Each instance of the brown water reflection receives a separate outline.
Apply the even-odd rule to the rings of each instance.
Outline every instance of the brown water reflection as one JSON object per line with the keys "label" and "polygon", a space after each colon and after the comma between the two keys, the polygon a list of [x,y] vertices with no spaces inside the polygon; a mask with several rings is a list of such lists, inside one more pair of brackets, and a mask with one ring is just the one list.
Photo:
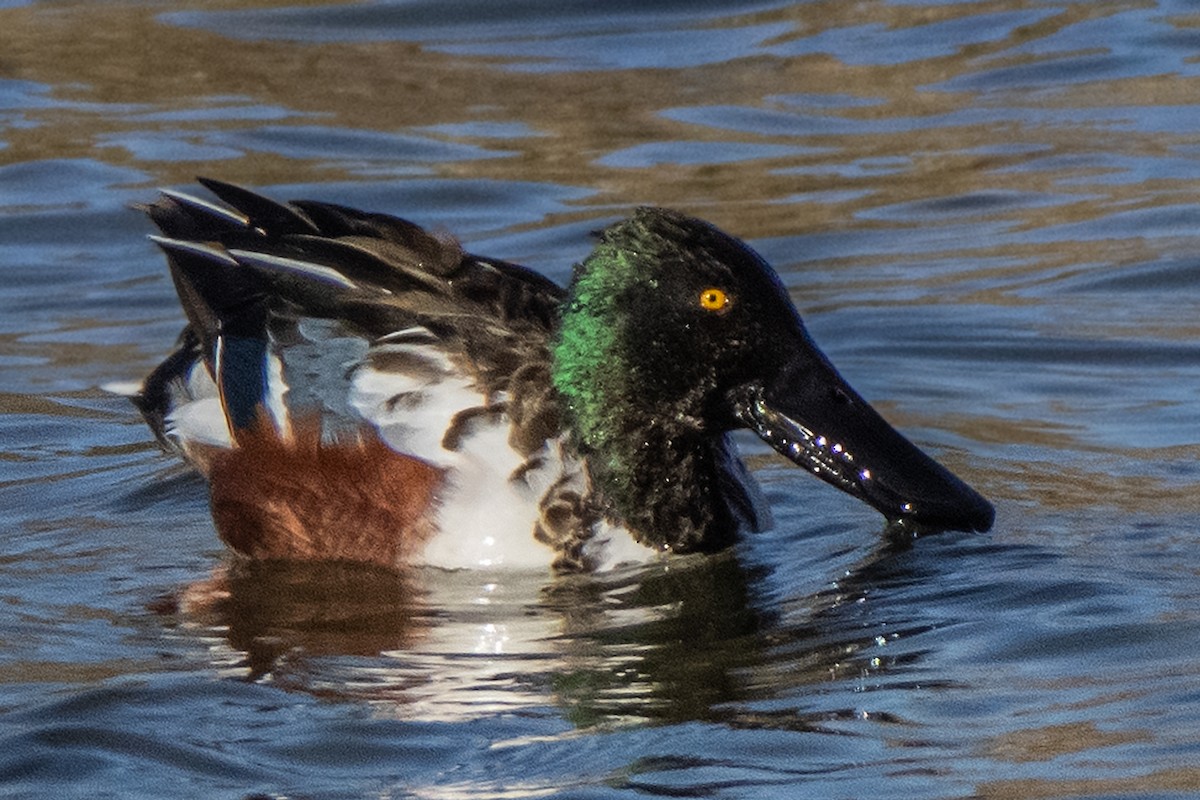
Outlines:
{"label": "brown water reflection", "polygon": [[[970,20],[1024,6],[1013,2],[938,5],[818,2],[720,19],[722,29],[782,23],[794,32],[762,42],[761,53],[686,69],[516,72],[503,59],[450,56],[416,42],[238,42],[199,28],[163,24],[161,4],[40,4],[0,11],[9,41],[3,63],[6,76],[56,86],[47,107],[27,115],[38,125],[10,132],[6,161],[88,157],[99,149],[109,163],[153,168],[156,181],[188,182],[197,166],[167,146],[202,142],[214,132],[246,128],[238,110],[273,109],[286,124],[387,132],[441,125],[520,122],[536,135],[461,138],[496,152],[490,159],[422,165],[443,175],[583,185],[599,190],[592,203],[625,205],[640,202],[700,209],[746,237],[793,235],[854,219],[870,209],[952,197],[1013,192],[1055,195],[1053,204],[1018,205],[980,216],[1025,230],[1094,219],[1115,206],[1132,209],[1169,201],[1174,180],[1164,175],[1150,194],[1145,185],[1105,180],[1108,169],[1078,163],[1078,153],[1128,155],[1160,153],[1191,144],[1190,129],[1141,131],[1121,123],[1118,136],[1102,116],[1085,125],[1046,124],[1047,112],[1116,110],[1118,120],[1137,117],[1139,107],[1188,106],[1200,92],[1200,79],[1177,75],[1077,81],[1034,94],[953,88],[957,80],[1039,63],[1035,45],[1067,28],[1128,9],[1125,3],[1077,2],[999,37],[922,59],[918,48],[907,63],[848,63],[821,51],[773,56],[826,30],[868,25],[899,31],[946,21]],[[645,143],[746,143],[813,147],[811,152],[728,163],[660,163],[609,167],[604,160]],[[263,185],[342,177],[329,165],[282,157],[265,149],[219,159],[222,177]],[[720,109],[756,108],[784,116],[834,93],[846,130],[804,130],[803,116],[783,122],[779,134],[727,124]],[[1055,242],[1005,254],[1025,261],[1024,273],[1037,273],[1082,255]],[[134,156],[120,144],[131,131],[165,136],[163,158]],[[995,249],[948,242],[942,256],[985,256]],[[674,120],[668,109],[715,109],[697,124]],[[804,194],[844,191],[848,199],[804,203]],[[214,4],[176,3],[169,10],[213,10]],[[1143,256],[1131,240],[1117,262]],[[853,176],[876,165],[887,173]],[[1112,244],[1105,244],[1105,262],[1113,263]],[[1033,111],[1026,123],[1011,111]],[[1020,169],[1031,157],[1043,167]]]}
{"label": "brown water reflection", "polygon": [[1182,766],[1177,768],[1155,771],[1142,776],[1114,780],[1109,778],[1064,780],[1046,779],[1033,779],[1018,781],[998,781],[981,785],[976,796],[985,800],[1035,800],[1043,798],[1124,796],[1163,792],[1184,792],[1193,793],[1200,790],[1200,769]]}

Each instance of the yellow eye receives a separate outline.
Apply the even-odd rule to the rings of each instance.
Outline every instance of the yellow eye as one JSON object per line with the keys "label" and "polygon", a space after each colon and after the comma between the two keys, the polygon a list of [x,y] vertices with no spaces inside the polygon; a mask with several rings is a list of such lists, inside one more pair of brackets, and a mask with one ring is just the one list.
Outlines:
{"label": "yellow eye", "polygon": [[730,300],[726,292],[719,288],[713,287],[702,290],[699,296],[699,303],[702,308],[709,311],[723,311],[729,304]]}

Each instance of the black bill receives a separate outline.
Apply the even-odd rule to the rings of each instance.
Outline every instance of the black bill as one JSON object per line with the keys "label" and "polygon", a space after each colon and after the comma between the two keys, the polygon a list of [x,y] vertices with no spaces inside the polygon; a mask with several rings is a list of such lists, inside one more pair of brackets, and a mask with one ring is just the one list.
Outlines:
{"label": "black bill", "polygon": [[995,515],[992,505],[973,489],[902,436],[845,382],[811,342],[807,342],[770,384],[753,386],[736,402],[740,420],[783,455],[829,483],[873,506],[891,522],[913,525],[921,529],[989,531]]}

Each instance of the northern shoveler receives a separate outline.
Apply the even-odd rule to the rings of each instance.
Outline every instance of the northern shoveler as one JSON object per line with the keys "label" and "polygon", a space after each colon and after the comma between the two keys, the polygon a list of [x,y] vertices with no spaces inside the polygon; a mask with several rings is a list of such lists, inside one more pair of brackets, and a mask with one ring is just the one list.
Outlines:
{"label": "northern shoveler", "polygon": [[722,550],[743,530],[764,528],[769,518],[728,434],[747,427],[796,464],[905,525],[986,531],[994,520],[991,504],[894,430],[845,382],[814,344],[773,269],[747,245],[702,221],[662,208],[641,208],[606,230],[566,290],[528,268],[465,252],[456,241],[395,217],[314,201],[279,203],[232,184],[201,180],[223,205],[170,190],[144,209],[163,233],[158,237],[188,321],[174,353],[149,375],[134,399],[160,441],[198,467],[208,480],[219,535],[236,552],[254,558],[347,560],[386,565],[552,564],[560,570],[585,569],[643,554]]}

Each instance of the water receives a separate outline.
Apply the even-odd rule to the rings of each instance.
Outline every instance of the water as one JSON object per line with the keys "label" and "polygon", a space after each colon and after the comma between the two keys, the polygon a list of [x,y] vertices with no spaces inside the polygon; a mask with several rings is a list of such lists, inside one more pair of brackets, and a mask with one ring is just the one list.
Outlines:
{"label": "water", "polygon": [[[1197,287],[1200,282],[1200,12],[1189,2],[536,3],[41,2],[0,2],[0,745],[0,791],[15,797],[715,797],[912,798],[1191,797],[1200,792],[1200,583]],[[790,467],[752,440],[742,442],[774,506],[777,526],[724,557],[554,583],[541,574],[427,574],[407,582],[351,570],[229,570],[210,524],[202,483],[157,450],[132,408],[99,387],[143,375],[166,351],[182,320],[147,223],[126,207],[198,174],[401,214],[460,235],[475,250],[527,263],[562,281],[589,248],[587,233],[637,203],[677,206],[751,240],[780,270],[817,339],[851,382],[897,425],[998,503],[993,533],[928,537],[907,548],[884,543],[876,515]]]}

